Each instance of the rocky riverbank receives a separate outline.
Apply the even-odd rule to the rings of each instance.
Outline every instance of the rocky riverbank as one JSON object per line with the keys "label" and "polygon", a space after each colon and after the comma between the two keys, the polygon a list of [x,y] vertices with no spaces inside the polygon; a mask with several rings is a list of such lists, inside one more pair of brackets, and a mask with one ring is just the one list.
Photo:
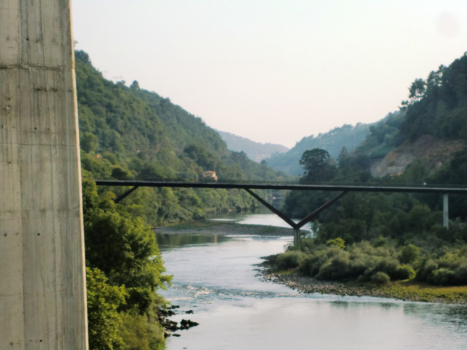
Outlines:
{"label": "rocky riverbank", "polygon": [[390,298],[408,301],[431,302],[444,303],[467,304],[467,286],[453,287],[439,287],[411,281],[392,282],[386,285],[381,286],[370,283],[358,283],[354,282],[346,283],[330,281],[319,281],[313,278],[301,276],[296,272],[288,274],[281,272],[273,272],[267,269],[263,269],[261,273],[262,277],[265,281],[269,281],[285,285],[295,290],[305,293],[310,293],[331,294],[345,296],[367,296],[385,298]]}
{"label": "rocky riverbank", "polygon": [[[168,317],[176,315],[178,312],[179,306],[175,305],[171,305],[168,309],[159,309],[159,321],[164,329],[164,337],[173,336],[178,337],[181,335],[173,332],[180,330],[187,330],[192,327],[198,326],[199,323],[189,320],[182,319],[179,327],[177,322],[168,319]],[[193,310],[189,310],[182,313],[189,314],[194,314]]]}

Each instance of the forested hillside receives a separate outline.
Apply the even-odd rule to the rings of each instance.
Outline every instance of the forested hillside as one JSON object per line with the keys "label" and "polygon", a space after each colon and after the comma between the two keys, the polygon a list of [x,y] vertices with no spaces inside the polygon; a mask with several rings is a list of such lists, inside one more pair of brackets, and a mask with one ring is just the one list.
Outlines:
{"label": "forested hillside", "polygon": [[369,125],[360,123],[355,126],[345,125],[341,127],[337,127],[326,133],[315,136],[311,136],[305,137],[300,141],[291,149],[287,152],[282,154],[275,154],[266,159],[267,164],[274,169],[279,171],[283,171],[288,174],[295,175],[302,175],[303,171],[298,163],[303,153],[307,150],[315,148],[319,148],[327,150],[333,159],[337,159],[343,147],[349,152],[355,149],[365,138],[369,133]]}
{"label": "forested hillside", "polygon": [[[285,253],[278,261],[282,268],[299,267],[302,273],[319,279],[336,280],[355,280],[385,285],[391,280],[410,280],[439,285],[467,285],[467,199],[465,195],[449,195],[449,228],[442,226],[442,195],[423,195],[368,193],[349,193],[321,217],[322,223],[314,226],[316,238],[304,240],[298,250]],[[401,112],[391,114],[383,121],[372,127],[366,141],[352,154],[342,150],[336,162],[332,161],[328,152],[322,149],[307,150],[302,156],[300,163],[306,172],[301,181],[340,183],[371,183],[391,185],[414,184],[467,185],[467,149],[462,149],[451,155],[452,159],[430,172],[419,159],[414,159],[404,172],[375,179],[371,176],[369,167],[374,159],[383,156],[397,146],[407,144],[428,137],[439,140],[459,141],[456,145],[462,145],[467,139],[467,54],[446,67],[441,67],[429,74],[427,80],[416,79],[409,89],[409,100],[403,102]],[[285,212],[295,217],[302,217],[331,198],[333,194],[321,193],[292,192],[286,199]]]}
{"label": "forested hillside", "polygon": [[[87,54],[81,51],[76,53],[76,71],[78,91],[80,136],[84,174],[95,178],[134,179],[197,179],[207,170],[216,171],[219,179],[235,180],[248,179],[252,180],[275,179],[282,176],[272,169],[249,160],[243,153],[229,152],[226,145],[217,132],[206,126],[200,118],[194,116],[155,93],[141,89],[135,80],[129,88],[122,82],[114,83],[103,78],[101,73],[93,68]],[[245,192],[216,190],[193,190],[189,189],[171,190],[138,189],[135,194],[124,200],[130,205],[136,205],[148,222],[153,225],[202,216],[205,208],[221,210],[247,208],[251,207],[255,203]],[[117,194],[124,189],[113,189]]]}
{"label": "forested hillside", "polygon": [[266,158],[270,157],[273,153],[283,153],[288,151],[288,148],[284,146],[279,144],[264,143],[255,142],[246,138],[235,135],[228,132],[218,131],[223,140],[226,142],[229,149],[238,152],[245,152],[249,158],[259,163]]}
{"label": "forested hillside", "polygon": [[357,146],[354,153],[358,156],[367,156],[372,160],[384,157],[389,152],[401,144],[404,140],[400,133],[400,125],[404,122],[406,113],[405,110],[390,113],[380,121],[371,125],[369,128],[369,133],[364,140],[364,141]]}
{"label": "forested hillside", "polygon": [[80,51],[76,53],[76,71],[83,185],[83,203],[87,274],[88,315],[90,348],[104,350],[118,349],[145,350],[163,349],[164,345],[163,329],[160,323],[160,310],[167,304],[156,292],[171,280],[166,274],[151,226],[205,217],[208,210],[239,210],[255,206],[256,202],[244,191],[233,190],[140,188],[117,205],[112,199],[129,188],[97,188],[94,179],[114,179],[197,180],[208,170],[216,171],[220,180],[280,180],[282,175],[263,164],[252,161],[242,152],[231,152],[216,131],[206,126],[203,121],[156,94],[140,88],[135,80],[129,88],[122,82],[114,83],[103,78],[102,74],[93,67],[87,53]]}

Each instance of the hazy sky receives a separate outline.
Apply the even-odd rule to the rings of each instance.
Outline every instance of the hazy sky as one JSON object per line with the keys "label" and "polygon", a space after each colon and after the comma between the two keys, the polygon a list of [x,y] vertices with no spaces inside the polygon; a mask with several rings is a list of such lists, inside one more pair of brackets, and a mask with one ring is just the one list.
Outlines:
{"label": "hazy sky", "polygon": [[88,52],[94,65],[109,79],[125,80],[128,85],[136,79],[142,88],[154,91],[202,119],[211,127],[262,142],[280,143],[291,147],[303,137],[327,131],[336,126],[376,121],[398,108],[401,101],[407,98],[408,87],[415,78],[424,78],[441,64],[448,65],[467,51],[467,0],[238,0],[73,0],[74,37],[78,42],[77,48]]}

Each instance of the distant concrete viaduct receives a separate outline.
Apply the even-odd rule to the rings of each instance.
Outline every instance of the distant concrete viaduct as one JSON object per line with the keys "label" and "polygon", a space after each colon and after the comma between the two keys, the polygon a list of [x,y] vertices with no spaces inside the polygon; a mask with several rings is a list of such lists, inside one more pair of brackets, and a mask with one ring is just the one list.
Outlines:
{"label": "distant concrete viaduct", "polygon": [[0,223],[0,349],[88,350],[87,331],[84,252],[75,76],[70,0],[0,0]]}

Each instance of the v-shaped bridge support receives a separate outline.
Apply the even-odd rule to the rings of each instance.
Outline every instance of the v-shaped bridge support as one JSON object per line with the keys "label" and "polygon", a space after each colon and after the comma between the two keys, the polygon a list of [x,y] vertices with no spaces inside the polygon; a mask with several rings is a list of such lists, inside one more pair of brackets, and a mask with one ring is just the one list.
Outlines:
{"label": "v-shaped bridge support", "polygon": [[119,198],[114,199],[114,203],[118,203],[128,196],[138,188],[140,186],[135,186],[118,197]]}
{"label": "v-shaped bridge support", "polygon": [[277,215],[282,219],[294,229],[294,245],[298,246],[300,237],[300,228],[309,222],[317,218],[321,213],[327,209],[345,195],[349,191],[344,191],[311,213],[303,219],[297,223],[296,223],[283,213],[274,207],[248,188],[245,188],[246,191],[265,206],[270,210]]}
{"label": "v-shaped bridge support", "polygon": [[[254,192],[248,188],[245,188],[246,191],[266,207],[278,216],[294,229],[294,244],[297,245],[299,244],[300,234],[300,228],[309,222],[315,219],[323,212],[345,195],[349,191],[344,191],[314,211],[297,223],[292,220],[286,215],[279,210],[275,208],[270,204],[263,199]],[[137,189],[140,186],[135,186],[124,193],[113,201],[118,204],[121,201]]]}

